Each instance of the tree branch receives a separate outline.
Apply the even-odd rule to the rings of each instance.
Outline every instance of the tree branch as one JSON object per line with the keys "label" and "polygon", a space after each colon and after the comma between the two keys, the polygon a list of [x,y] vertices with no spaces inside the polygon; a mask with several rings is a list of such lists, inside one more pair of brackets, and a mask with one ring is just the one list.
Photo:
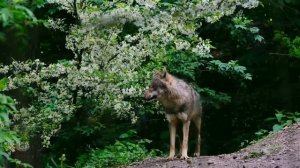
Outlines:
{"label": "tree branch", "polygon": [[285,56],[289,56],[298,57],[295,55],[288,54],[280,53],[273,53],[271,52],[267,54],[272,55],[278,55]]}
{"label": "tree branch", "polygon": [[79,26],[81,23],[78,13],[77,6],[77,0],[73,0],[73,13],[76,20],[76,22]]}

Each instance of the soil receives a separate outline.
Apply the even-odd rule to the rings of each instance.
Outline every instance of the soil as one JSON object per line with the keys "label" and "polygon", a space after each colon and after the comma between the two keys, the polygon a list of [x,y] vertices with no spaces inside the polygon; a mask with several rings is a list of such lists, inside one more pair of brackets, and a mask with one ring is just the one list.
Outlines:
{"label": "soil", "polygon": [[165,158],[155,158],[131,164],[128,168],[155,168],[159,167],[164,168],[300,168],[300,123],[298,123],[286,128],[279,132],[268,136],[259,141],[254,144],[249,146],[234,153],[229,154],[225,154],[214,156],[206,156],[192,157],[187,160],[182,160],[178,159],[170,161]]}

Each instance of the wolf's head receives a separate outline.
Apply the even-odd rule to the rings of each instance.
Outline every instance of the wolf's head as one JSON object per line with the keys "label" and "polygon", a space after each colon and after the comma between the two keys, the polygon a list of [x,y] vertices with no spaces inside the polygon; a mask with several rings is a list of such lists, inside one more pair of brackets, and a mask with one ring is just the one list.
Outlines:
{"label": "wolf's head", "polygon": [[153,99],[158,98],[164,94],[167,90],[167,81],[170,75],[165,68],[164,70],[156,72],[154,75],[150,85],[149,89],[145,91],[144,96],[144,97],[146,100],[150,100]]}

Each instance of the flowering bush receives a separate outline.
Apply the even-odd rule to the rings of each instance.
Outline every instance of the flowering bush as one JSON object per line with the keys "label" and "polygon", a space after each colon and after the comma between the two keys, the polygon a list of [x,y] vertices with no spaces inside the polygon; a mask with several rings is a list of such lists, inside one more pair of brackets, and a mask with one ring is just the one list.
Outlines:
{"label": "flowering bush", "polygon": [[[153,69],[162,67],[167,54],[171,51],[175,51],[197,55],[202,59],[207,59],[211,46],[210,41],[201,38],[195,31],[201,27],[202,22],[212,23],[224,16],[232,14],[238,5],[248,9],[258,6],[258,0],[236,0],[228,1],[216,0],[212,1],[204,0],[189,1],[185,0],[171,1],[145,0],[116,0],[112,1],[104,0],[99,2],[82,0],[48,0],[48,3],[55,3],[75,17],[77,23],[70,25],[66,25],[63,19],[49,19],[49,27],[67,32],[66,47],[74,53],[74,60],[61,60],[56,63],[46,64],[38,60],[22,62],[15,61],[10,65],[0,67],[0,73],[8,76],[9,82],[7,90],[22,89],[26,95],[30,97],[32,101],[22,107],[13,117],[17,124],[16,129],[25,130],[30,134],[36,133],[41,134],[45,147],[50,145],[50,139],[60,128],[62,122],[70,119],[77,110],[84,106],[87,99],[94,103],[94,110],[99,114],[108,112],[117,117],[129,117],[134,122],[138,120],[133,107],[144,107],[134,101],[140,97],[151,76]],[[245,70],[234,62],[230,62],[227,69],[241,75],[244,79],[250,79],[249,74],[245,76]],[[204,66],[209,70],[223,71],[225,63],[214,61],[209,61]],[[213,60],[212,56],[208,57]]]}
{"label": "flowering bush", "polygon": [[[19,140],[14,132],[10,130],[10,123],[9,114],[16,110],[15,107],[15,105],[13,99],[0,93],[0,164],[2,165],[3,163],[3,157],[9,158],[7,152],[12,151],[14,151],[15,147],[15,145],[19,144]],[[0,92],[6,87],[6,81],[5,79],[1,79],[0,82]]]}

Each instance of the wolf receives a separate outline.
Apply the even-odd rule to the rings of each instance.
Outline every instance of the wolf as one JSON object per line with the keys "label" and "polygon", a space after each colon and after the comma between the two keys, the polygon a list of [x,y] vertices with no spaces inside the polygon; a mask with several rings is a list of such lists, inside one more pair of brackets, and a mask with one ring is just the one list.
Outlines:
{"label": "wolf", "polygon": [[201,134],[200,136],[201,127],[202,105],[200,95],[188,84],[184,81],[168,73],[166,69],[154,73],[150,86],[144,93],[144,97],[146,100],[157,99],[161,103],[165,110],[165,114],[167,119],[169,123],[170,141],[170,150],[168,159],[173,161],[175,154],[175,144],[176,128],[178,123],[181,122],[183,123],[183,138],[181,146],[181,159],[188,159],[188,143],[190,123],[192,122],[195,124],[197,136],[196,137],[196,147],[195,151],[194,156],[200,156]]}

